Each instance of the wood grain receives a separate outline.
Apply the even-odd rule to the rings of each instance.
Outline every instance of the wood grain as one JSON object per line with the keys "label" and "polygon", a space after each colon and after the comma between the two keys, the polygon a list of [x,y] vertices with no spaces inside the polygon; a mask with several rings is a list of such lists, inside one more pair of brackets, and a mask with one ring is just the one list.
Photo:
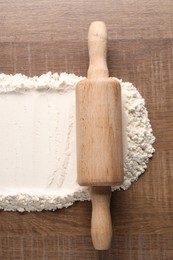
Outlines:
{"label": "wood grain", "polygon": [[111,76],[116,76],[124,81],[130,81],[136,86],[145,99],[156,140],[155,146],[156,152],[150,161],[146,173],[127,191],[113,192],[111,206],[113,226],[113,238],[112,249],[106,252],[98,252],[93,249],[90,234],[90,228],[91,206],[90,202],[77,202],[72,207],[54,212],[24,213],[24,214],[0,211],[0,259],[5,260],[21,259],[32,260],[38,259],[49,260],[61,259],[66,260],[96,259],[141,260],[173,260],[173,203],[172,194],[173,172],[173,82],[173,0],[167,0],[143,0],[139,1],[133,0],[105,0],[96,1],[90,0],[86,1],[80,0],[63,1],[47,0],[26,1],[18,0],[1,0],[0,5],[0,72],[9,73],[23,73],[30,76],[39,75],[48,71],[57,72],[67,71],[76,73],[78,75],[85,75],[88,67],[87,34],[89,24],[95,20],[103,20],[107,25],[109,38],[108,65]]}

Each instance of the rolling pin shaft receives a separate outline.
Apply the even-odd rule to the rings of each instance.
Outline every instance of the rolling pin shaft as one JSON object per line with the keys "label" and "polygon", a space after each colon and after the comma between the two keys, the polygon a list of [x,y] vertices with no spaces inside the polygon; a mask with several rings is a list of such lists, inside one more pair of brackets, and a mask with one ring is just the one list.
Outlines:
{"label": "rolling pin shaft", "polygon": [[109,75],[106,61],[107,43],[107,32],[105,24],[102,22],[93,22],[90,26],[88,34],[88,41],[89,57],[90,61],[87,75],[87,79],[81,81],[77,84],[76,91],[76,107],[77,153],[77,167],[78,183],[81,185],[91,186],[92,213],[91,228],[91,233],[94,246],[96,249],[103,250],[108,249],[110,246],[112,235],[112,227],[110,211],[111,186],[119,184],[123,181],[123,167],[122,144],[121,109],[121,88],[119,84],[115,79],[109,78]]}

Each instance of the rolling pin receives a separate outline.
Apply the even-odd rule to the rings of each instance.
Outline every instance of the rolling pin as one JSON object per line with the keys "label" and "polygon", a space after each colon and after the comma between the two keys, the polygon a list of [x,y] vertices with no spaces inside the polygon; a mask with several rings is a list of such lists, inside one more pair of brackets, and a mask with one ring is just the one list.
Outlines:
{"label": "rolling pin", "polygon": [[103,22],[98,21],[91,23],[88,34],[89,66],[86,79],[80,81],[76,87],[76,127],[77,149],[77,179],[80,186],[90,186],[90,192],[92,204],[91,231],[91,235],[94,247],[98,250],[106,250],[110,248],[112,237],[112,226],[110,210],[111,186],[122,183],[123,179],[123,165],[122,142],[121,103],[121,89],[119,83],[114,79],[109,77],[106,59],[107,53],[107,29]]}

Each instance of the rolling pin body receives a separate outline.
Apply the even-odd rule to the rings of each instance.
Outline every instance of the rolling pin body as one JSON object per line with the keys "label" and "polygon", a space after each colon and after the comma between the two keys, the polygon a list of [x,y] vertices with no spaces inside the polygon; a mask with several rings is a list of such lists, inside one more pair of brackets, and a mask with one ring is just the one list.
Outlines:
{"label": "rolling pin body", "polygon": [[106,60],[107,44],[107,32],[105,24],[102,22],[93,22],[90,26],[88,36],[88,45],[90,62],[87,75],[87,79],[81,81],[77,84],[76,91],[76,121],[77,143],[77,171],[78,183],[81,185],[91,186],[92,214],[91,229],[91,233],[94,246],[96,249],[103,250],[108,249],[110,246],[112,235],[112,226],[111,222],[110,209],[111,186],[122,183],[123,177],[122,135],[121,112],[121,89],[119,83],[115,80],[109,77]]}
{"label": "rolling pin body", "polygon": [[76,106],[77,110],[77,134],[78,138],[77,142],[78,160],[78,181],[80,185],[95,186],[108,186],[115,185],[122,182],[122,154],[121,145],[122,139],[121,134],[121,111],[120,86],[115,80],[107,78],[102,78],[94,80],[88,79],[79,82],[76,90],[77,96],[77,102]]}

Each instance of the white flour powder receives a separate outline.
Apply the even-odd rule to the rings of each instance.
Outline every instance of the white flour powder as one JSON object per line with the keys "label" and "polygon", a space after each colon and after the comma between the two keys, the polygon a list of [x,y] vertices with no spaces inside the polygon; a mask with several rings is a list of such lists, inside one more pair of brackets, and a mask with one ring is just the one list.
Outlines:
{"label": "white flour powder", "polygon": [[[6,210],[30,211],[53,210],[57,208],[68,207],[78,200],[86,200],[90,199],[87,187],[81,187],[77,184],[76,177],[76,145],[75,122],[75,87],[77,83],[83,77],[78,77],[73,74],[62,73],[61,75],[48,73],[38,77],[30,78],[20,74],[12,75],[0,74],[0,155],[0,208]],[[112,187],[112,190],[119,189],[128,189],[132,182],[136,181],[141,174],[145,171],[149,159],[155,150],[152,146],[155,140],[153,135],[144,100],[134,86],[130,83],[120,81],[122,93],[123,135],[124,161],[124,170],[125,174],[123,184],[119,187]]]}

